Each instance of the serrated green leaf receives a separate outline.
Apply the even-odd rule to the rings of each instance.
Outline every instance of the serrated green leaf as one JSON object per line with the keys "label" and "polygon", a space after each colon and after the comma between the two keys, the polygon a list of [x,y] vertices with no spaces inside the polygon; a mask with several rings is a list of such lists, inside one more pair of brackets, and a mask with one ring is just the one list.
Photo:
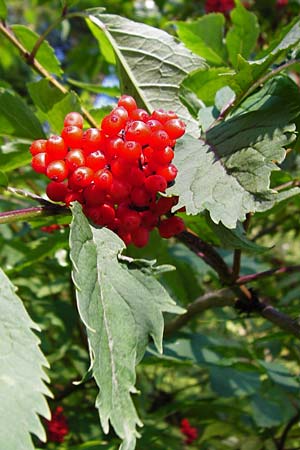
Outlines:
{"label": "serrated green leaf", "polygon": [[[48,42],[44,40],[38,50],[35,57],[38,62],[48,71],[52,74],[59,76],[63,73],[59,62],[55,54],[54,49],[50,46]],[[18,25],[12,25],[11,28],[18,39],[26,49],[30,53],[39,37],[39,35],[27,27],[26,26],[17,24]]]}
{"label": "serrated green leaf", "polygon": [[[292,81],[284,77],[280,77],[271,81],[257,94],[247,100],[247,109],[241,108],[242,113],[210,129],[206,135],[206,140],[197,140],[187,134],[177,144],[174,163],[178,168],[178,174],[175,185],[169,189],[169,193],[179,195],[179,203],[176,207],[186,206],[187,214],[196,214],[206,209],[210,212],[210,216],[215,223],[221,222],[228,228],[235,228],[238,221],[244,221],[248,212],[262,211],[271,208],[275,203],[279,195],[270,189],[270,175],[272,171],[278,169],[274,161],[281,162],[285,156],[284,146],[288,145],[294,137],[294,126],[289,124],[293,118],[297,116],[299,109],[299,92]],[[256,110],[257,105],[255,99],[260,102],[260,108]]]}
{"label": "serrated green leaf", "polygon": [[7,8],[6,4],[4,0],[0,0],[0,19],[5,20],[7,16]]}
{"label": "serrated green leaf", "polygon": [[140,261],[138,267],[134,260],[119,259],[119,255],[124,248],[124,244],[117,235],[105,228],[99,229],[90,226],[79,205],[73,206],[73,217],[70,236],[71,258],[73,265],[73,277],[77,292],[77,303],[81,318],[86,326],[92,360],[93,375],[101,391],[95,404],[99,409],[100,420],[105,433],[109,432],[109,421],[122,441],[121,450],[134,450],[137,436],[136,426],[141,424],[130,395],[135,392],[135,366],[144,354],[150,335],[158,349],[161,350],[163,329],[163,311],[182,313],[182,309],[177,307],[166,291],[153,276],[148,273],[149,265],[145,266],[146,271],[141,270]]}
{"label": "serrated green leaf", "polygon": [[48,379],[42,367],[49,366],[39,347],[39,340],[32,330],[39,330],[38,326],[30,319],[20,299],[16,294],[14,287],[0,268],[0,283],[1,287],[0,300],[0,340],[1,344],[0,361],[0,411],[1,417],[0,440],[0,448],[7,450],[35,450],[29,433],[35,434],[40,440],[45,441],[46,436],[38,415],[42,415],[49,420],[50,412],[44,395],[50,395],[45,383]]}
{"label": "serrated green leaf", "polygon": [[151,111],[160,107],[173,110],[186,122],[189,132],[196,136],[199,136],[198,125],[180,101],[178,96],[180,85],[186,75],[191,71],[205,66],[203,59],[192,53],[181,43],[177,42],[175,38],[164,31],[114,15],[99,15],[90,17],[90,21],[104,32],[115,52],[120,71],[122,91],[133,95],[141,106]]}
{"label": "serrated green leaf", "polygon": [[18,96],[14,95],[10,92],[0,88],[0,135],[7,136],[13,136],[18,138],[37,139],[45,136],[40,123],[32,111],[22,99]]}
{"label": "serrated green leaf", "polygon": [[37,82],[29,83],[27,84],[28,90],[33,101],[39,110],[39,116],[44,120],[48,122],[53,132],[60,134],[66,114],[73,111],[81,112],[81,106],[78,97],[75,92],[71,92],[64,94],[56,88],[51,85],[46,78]]}
{"label": "serrated green leaf", "polygon": [[240,2],[236,0],[236,8],[233,9],[230,15],[232,23],[232,26],[229,30],[226,36],[226,44],[230,60],[233,66],[236,67],[238,55],[240,55],[245,58],[249,58],[255,46],[259,35],[259,28],[256,15],[247,10]]}
{"label": "serrated green leaf", "polygon": [[13,170],[17,168],[25,166],[29,164],[32,158],[32,156],[29,151],[31,141],[14,141],[6,144],[1,147],[2,153],[0,151],[0,167],[3,172],[8,172]]}
{"label": "serrated green leaf", "polygon": [[194,21],[186,22],[175,22],[177,33],[182,42],[192,51],[205,59],[209,64],[218,66],[226,64],[227,56],[226,48],[223,41],[224,33],[225,18],[223,14],[217,13],[213,13],[204,16]]}

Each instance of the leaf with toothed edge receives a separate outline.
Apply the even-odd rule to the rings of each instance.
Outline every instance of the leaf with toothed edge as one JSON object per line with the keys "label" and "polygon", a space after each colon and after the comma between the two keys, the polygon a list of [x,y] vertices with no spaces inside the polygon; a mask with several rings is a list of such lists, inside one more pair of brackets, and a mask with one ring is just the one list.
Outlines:
{"label": "leaf with toothed edge", "polygon": [[178,307],[154,276],[156,269],[151,261],[136,260],[120,255],[125,247],[123,241],[111,231],[105,228],[100,229],[91,226],[82,212],[79,203],[72,208],[73,216],[70,235],[71,258],[73,265],[73,278],[76,288],[77,303],[80,316],[86,327],[89,345],[93,375],[100,390],[96,403],[104,432],[109,433],[109,421],[118,435],[123,441],[119,449],[126,450],[134,450],[138,435],[136,427],[142,425],[132,401],[131,394],[136,393],[135,384],[135,366],[143,357],[150,335],[158,350],[162,352],[163,320],[163,312],[184,313],[183,309]]}
{"label": "leaf with toothed edge", "polygon": [[1,318],[0,325],[0,346],[2,350],[0,358],[0,413],[1,417],[0,438],[0,448],[7,450],[35,450],[29,433],[35,434],[42,441],[46,440],[45,432],[38,416],[40,415],[50,420],[50,412],[44,395],[52,396],[45,384],[49,380],[43,368],[49,366],[39,347],[39,340],[32,330],[39,330],[38,326],[30,319],[20,299],[16,294],[15,288],[0,268],[0,314]]}
{"label": "leaf with toothed edge", "polygon": [[[187,124],[188,131],[195,136],[199,136],[199,128],[197,123],[192,117],[185,106],[179,100],[179,88],[182,81],[191,71],[201,68],[205,68],[205,63],[202,58],[194,54],[172,36],[166,32],[142,23],[137,23],[122,17],[107,14],[89,15],[89,20],[105,34],[105,42],[109,41],[114,50],[119,69],[121,80],[122,91],[135,97],[139,105],[151,111],[158,108],[174,110]],[[97,33],[96,38],[100,39]]]}

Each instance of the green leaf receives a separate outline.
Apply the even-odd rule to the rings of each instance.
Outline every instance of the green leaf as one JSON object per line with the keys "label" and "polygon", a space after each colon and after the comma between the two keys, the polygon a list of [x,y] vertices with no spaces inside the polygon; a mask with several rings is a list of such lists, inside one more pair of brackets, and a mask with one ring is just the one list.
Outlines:
{"label": "green leaf", "polygon": [[253,370],[250,365],[240,364],[238,369],[231,367],[211,367],[209,368],[211,379],[212,387],[215,392],[223,397],[229,397],[244,396],[254,394],[260,386],[260,375],[258,371]]}
{"label": "green leaf", "polygon": [[232,86],[235,73],[233,70],[227,67],[219,67],[217,68],[211,68],[207,70],[198,70],[192,73],[186,77],[181,86],[190,90],[197,95],[198,98],[207,105],[213,105],[217,91],[225,86]]}
{"label": "green leaf", "polygon": [[217,235],[221,242],[222,248],[234,249],[238,249],[246,251],[246,252],[259,253],[263,252],[267,250],[267,248],[256,244],[248,239],[242,224],[239,221],[235,229],[227,229],[224,225],[220,224],[215,224],[208,216],[208,222],[213,232]]}
{"label": "green leaf", "polygon": [[3,172],[8,172],[13,170],[17,168],[25,166],[29,164],[32,158],[32,156],[29,150],[30,145],[31,141],[15,141],[4,144],[1,148],[2,152],[0,154],[0,167]]}
{"label": "green leaf", "polygon": [[0,88],[0,135],[5,136],[14,136],[20,138],[26,138],[31,140],[45,137],[40,123],[29,107],[27,105],[18,95],[14,95],[10,92]]}
{"label": "green leaf", "polygon": [[73,218],[70,237],[71,257],[73,265],[73,277],[76,288],[78,309],[82,320],[86,326],[92,361],[93,374],[100,390],[96,405],[99,409],[100,419],[104,432],[109,433],[109,421],[118,435],[123,439],[122,450],[134,450],[137,436],[136,426],[141,424],[130,395],[135,392],[135,366],[142,357],[150,335],[153,339],[157,348],[161,351],[163,330],[163,311],[182,313],[182,309],[177,307],[166,291],[153,276],[153,262],[143,262],[119,256],[125,245],[116,234],[105,228],[99,229],[90,226],[77,203],[73,208]]}
{"label": "green leaf", "polygon": [[[35,57],[38,62],[49,72],[58,76],[61,76],[63,72],[60,66],[60,63],[55,55],[54,49],[50,46],[48,42],[44,40],[39,48],[37,53]],[[18,39],[26,49],[30,53],[39,37],[39,35],[27,27],[26,26],[17,24],[18,25],[12,25],[11,28]]]}
{"label": "green leaf", "polygon": [[122,91],[133,95],[141,106],[151,111],[159,107],[174,110],[181,118],[187,122],[189,133],[199,136],[198,125],[186,108],[179,100],[179,87],[185,76],[191,71],[205,66],[203,59],[190,52],[182,43],[178,43],[175,38],[164,31],[114,15],[99,15],[90,17],[91,22],[104,32],[115,52],[120,71]]}
{"label": "green leaf", "polygon": [[94,84],[81,82],[77,80],[75,80],[71,78],[67,78],[68,83],[69,83],[84,90],[95,93],[101,93],[109,95],[113,97],[117,97],[120,95],[120,91],[118,87],[109,87],[103,86],[100,84]]}
{"label": "green leaf", "polygon": [[8,185],[8,179],[5,173],[1,171],[0,172],[0,188],[6,188]]}
{"label": "green leaf", "polygon": [[4,0],[0,0],[0,19],[5,20],[7,16],[7,7]]}
{"label": "green leaf", "polygon": [[38,415],[42,415],[49,420],[50,412],[44,396],[50,394],[44,382],[49,380],[41,366],[49,366],[39,347],[39,340],[32,329],[39,330],[38,326],[30,319],[20,299],[16,294],[14,287],[4,273],[0,269],[0,283],[1,287],[0,300],[0,313],[1,317],[0,328],[1,345],[0,362],[1,369],[0,402],[1,425],[0,432],[0,447],[6,450],[35,450],[29,433],[35,434],[40,440],[45,441],[46,437]]}
{"label": "green leaf", "polygon": [[27,84],[28,90],[32,99],[39,110],[39,116],[50,124],[52,131],[60,134],[63,127],[63,124],[66,114],[72,111],[81,112],[81,106],[77,95],[71,91],[70,93],[64,94],[56,88],[51,85],[46,78],[37,82],[29,83]]}
{"label": "green leaf", "polygon": [[275,162],[281,163],[286,155],[283,147],[289,144],[294,138],[294,126],[289,124],[298,113],[300,100],[298,90],[290,78],[280,77],[271,81],[258,93],[249,98],[246,103],[247,107],[242,109],[244,112],[210,129],[206,135],[206,140],[197,140],[187,134],[178,142],[176,147],[174,163],[178,168],[178,174],[175,185],[169,189],[169,193],[179,195],[180,200],[176,208],[186,207],[187,214],[196,214],[206,209],[210,212],[211,219],[216,223],[221,222],[228,228],[235,228],[238,221],[244,221],[247,213],[269,209],[277,202],[276,198],[281,201],[283,197],[270,189],[270,175],[273,170],[279,170]]}
{"label": "green leaf", "polygon": [[186,22],[175,22],[177,33],[182,42],[192,51],[196,54],[204,58],[209,64],[218,66],[226,64],[227,57],[226,48],[223,41],[224,33],[225,18],[223,14],[212,14],[204,15],[204,16],[194,21]]}
{"label": "green leaf", "polygon": [[251,401],[251,405],[253,412],[253,417],[256,423],[259,427],[268,428],[279,426],[283,421],[282,412],[279,404],[275,401],[256,395],[252,397]]}
{"label": "green leaf", "polygon": [[269,362],[258,360],[259,364],[264,368],[273,382],[283,386],[288,389],[299,389],[299,383],[294,375],[291,374],[287,367],[280,363],[276,362]]}
{"label": "green leaf", "polygon": [[230,15],[231,16],[232,26],[226,36],[226,44],[230,60],[233,66],[237,67],[238,55],[240,55],[245,58],[249,57],[255,46],[259,35],[259,28],[257,18],[255,14],[250,12],[241,4],[239,0],[236,0],[236,8],[233,9]]}

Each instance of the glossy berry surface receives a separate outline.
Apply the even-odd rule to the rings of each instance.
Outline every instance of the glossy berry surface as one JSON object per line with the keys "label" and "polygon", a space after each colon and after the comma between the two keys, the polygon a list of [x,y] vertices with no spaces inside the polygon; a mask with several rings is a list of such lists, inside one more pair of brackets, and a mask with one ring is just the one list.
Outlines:
{"label": "glossy berry surface", "polygon": [[175,141],[185,133],[185,125],[175,112],[161,109],[153,111],[151,115],[146,111],[138,106],[134,98],[127,95],[121,95],[117,105],[103,120],[99,128],[83,129],[84,119],[78,112],[71,112],[66,115],[60,136],[54,134],[47,139],[38,139],[31,144],[30,149],[32,156],[32,167],[36,172],[47,175],[51,182],[47,184],[46,192],[50,200],[64,203],[68,206],[75,201],[81,203],[84,213],[96,226],[109,228],[120,236],[126,245],[132,244],[138,247],[144,247],[148,243],[151,231],[157,228],[161,237],[168,238],[175,236],[184,230],[184,221],[172,213],[172,208],[178,202],[178,197],[167,197],[167,189],[176,179],[177,169],[173,162]]}

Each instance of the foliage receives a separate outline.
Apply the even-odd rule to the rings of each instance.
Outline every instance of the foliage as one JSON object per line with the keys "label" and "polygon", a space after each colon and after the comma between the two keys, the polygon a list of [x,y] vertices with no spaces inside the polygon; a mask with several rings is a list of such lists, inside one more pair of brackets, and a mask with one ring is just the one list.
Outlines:
{"label": "foliage", "polygon": [[[21,1],[0,2],[0,231],[1,386],[0,390],[3,425],[0,435],[0,447],[9,450],[50,449],[74,450],[93,449],[148,449],[267,450],[295,449],[299,444],[299,319],[299,152],[299,47],[300,39],[299,2],[291,0],[285,7],[272,0],[245,3],[237,0],[230,12],[205,14],[205,2],[128,1],[99,4],[94,0],[62,1],[31,0],[28,10]],[[173,207],[185,221],[187,230],[167,241],[153,231],[149,244],[143,249],[127,246],[113,231],[90,224],[78,203],[69,208],[49,202],[45,195],[46,177],[33,173],[28,149],[32,140],[60,133],[66,113],[77,110],[85,117],[84,127],[97,126],[123,92],[134,96],[140,108],[175,110],[187,124],[186,135],[176,143],[174,162],[179,171],[175,182],[164,195],[179,195],[179,203]],[[49,429],[49,406],[52,411],[64,411],[62,441],[53,442]]]}

